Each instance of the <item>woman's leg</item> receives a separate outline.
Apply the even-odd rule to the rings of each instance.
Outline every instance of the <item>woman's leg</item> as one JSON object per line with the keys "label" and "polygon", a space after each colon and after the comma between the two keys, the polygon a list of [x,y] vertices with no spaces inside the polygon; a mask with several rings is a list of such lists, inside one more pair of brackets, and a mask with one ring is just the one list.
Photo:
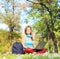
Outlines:
{"label": "woman's leg", "polygon": [[46,49],[44,48],[42,49],[41,50],[36,53],[38,54],[42,54],[46,52]]}
{"label": "woman's leg", "polygon": [[34,53],[35,51],[31,48],[26,48],[25,51],[25,53]]}

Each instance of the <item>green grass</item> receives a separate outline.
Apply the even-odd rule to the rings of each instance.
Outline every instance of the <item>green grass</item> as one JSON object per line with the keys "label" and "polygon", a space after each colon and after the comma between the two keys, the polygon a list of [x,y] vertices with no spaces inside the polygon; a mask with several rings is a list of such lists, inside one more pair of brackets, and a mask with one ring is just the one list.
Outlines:
{"label": "green grass", "polygon": [[0,54],[0,59],[60,59],[60,55],[58,54],[43,54],[37,55],[39,54],[17,54],[19,55],[13,54]]}

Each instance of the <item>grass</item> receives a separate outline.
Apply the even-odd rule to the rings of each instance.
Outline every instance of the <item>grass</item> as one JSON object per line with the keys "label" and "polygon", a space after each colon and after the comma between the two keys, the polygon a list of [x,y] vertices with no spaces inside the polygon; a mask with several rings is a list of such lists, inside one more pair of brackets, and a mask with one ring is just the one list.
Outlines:
{"label": "grass", "polygon": [[47,53],[49,54],[39,54],[41,55],[35,54],[17,54],[19,55],[13,54],[0,54],[0,59],[60,59],[60,54],[51,54]]}

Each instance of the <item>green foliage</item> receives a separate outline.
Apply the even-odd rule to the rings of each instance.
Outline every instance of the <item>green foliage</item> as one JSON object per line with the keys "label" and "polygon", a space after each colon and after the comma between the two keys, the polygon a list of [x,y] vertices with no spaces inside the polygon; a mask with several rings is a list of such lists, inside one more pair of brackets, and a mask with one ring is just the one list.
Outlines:
{"label": "green foliage", "polygon": [[[19,14],[16,13],[14,16],[13,15],[12,13],[7,13],[5,16],[4,14],[1,14],[0,18],[2,19],[0,21],[6,24],[8,26],[9,30],[11,30],[11,27],[13,26],[13,30],[18,31],[20,30],[21,26],[20,26],[20,17],[19,17]],[[13,18],[14,17],[14,18]]]}
{"label": "green foliage", "polygon": [[13,32],[12,36],[17,39],[19,38],[23,38],[21,36],[21,33],[17,32]]}
{"label": "green foliage", "polygon": [[[4,8],[3,6],[4,12],[5,13],[0,12],[1,14],[0,13],[0,18],[1,20],[0,21],[8,26],[9,31],[8,38],[10,41],[14,38],[12,37],[18,36],[17,33],[15,34],[12,32],[20,32],[21,27],[20,23],[21,25],[20,20],[20,13],[18,9],[13,6],[16,4],[15,0],[9,0],[11,1],[7,0],[4,0],[6,1],[2,1],[5,2],[3,4]],[[9,9],[10,7],[11,9]],[[9,6],[9,4],[10,4],[10,5]],[[2,7],[2,6],[1,5],[1,7]],[[12,7],[13,8],[11,8],[11,7]],[[13,34],[14,34],[14,35],[13,36]]]}
{"label": "green foliage", "polygon": [[8,32],[4,30],[0,30],[0,52],[4,53],[7,52],[8,46],[7,45],[7,41],[8,37],[6,36],[8,36]]}
{"label": "green foliage", "polygon": [[[0,53],[7,53],[7,52],[11,52],[12,45],[11,46],[8,38],[9,31],[3,30],[2,29],[0,30]],[[12,44],[14,43],[15,41],[19,41],[18,39],[21,39],[22,37],[21,37],[21,33],[18,32],[13,32],[13,35],[12,36],[13,36]],[[21,41],[21,40],[20,41]]]}
{"label": "green foliage", "polygon": [[54,31],[57,39],[60,39],[60,20],[58,18],[55,24],[55,31]]}

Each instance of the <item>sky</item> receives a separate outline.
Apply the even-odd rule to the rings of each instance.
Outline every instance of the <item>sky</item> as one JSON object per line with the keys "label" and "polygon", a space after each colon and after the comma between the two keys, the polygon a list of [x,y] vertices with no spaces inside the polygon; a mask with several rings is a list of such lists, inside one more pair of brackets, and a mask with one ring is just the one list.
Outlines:
{"label": "sky", "polygon": [[59,1],[58,4],[60,7],[60,0],[57,1]]}

